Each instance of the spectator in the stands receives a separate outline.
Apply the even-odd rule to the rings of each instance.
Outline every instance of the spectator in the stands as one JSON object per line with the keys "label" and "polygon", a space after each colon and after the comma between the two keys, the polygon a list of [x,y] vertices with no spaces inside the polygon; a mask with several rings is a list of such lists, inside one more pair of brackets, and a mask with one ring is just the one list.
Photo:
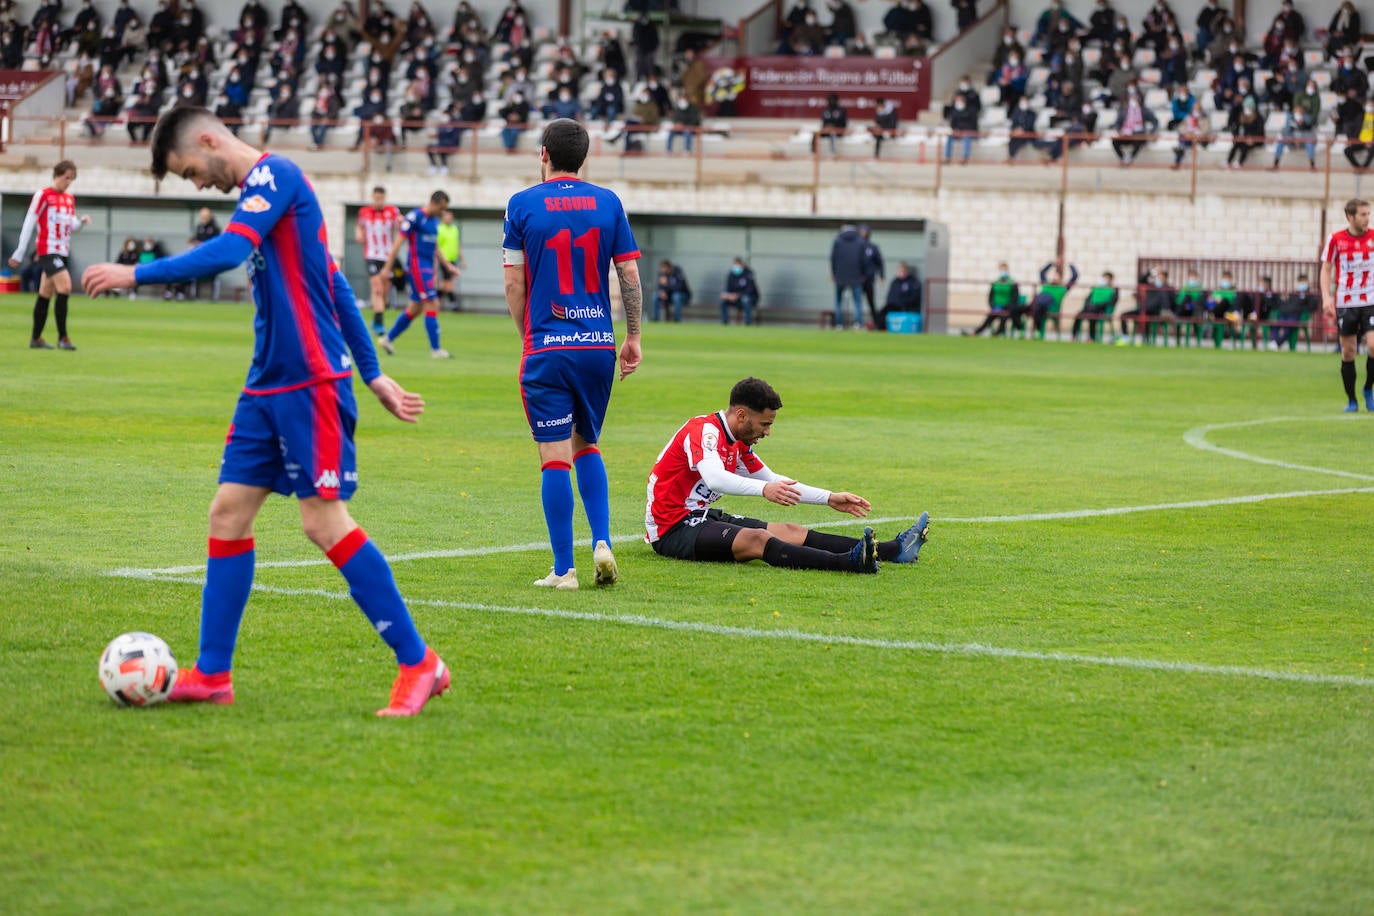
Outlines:
{"label": "spectator in the stands", "polygon": [[408,141],[411,134],[424,132],[428,128],[425,122],[426,114],[422,88],[415,83],[411,83],[406,89],[400,106],[398,110],[398,119],[400,123],[400,145],[404,148],[408,146]]}
{"label": "spectator in the stands", "polygon": [[1226,18],[1227,12],[1220,4],[1219,0],[1205,0],[1197,15],[1195,22],[1196,34],[1195,54],[1199,59],[1204,56],[1215,35],[1220,22]]}
{"label": "spectator in the stands", "polygon": [[323,149],[328,130],[337,122],[341,107],[340,97],[328,86],[318,89],[310,114],[310,131],[312,139],[312,150]]}
{"label": "spectator in the stands", "polygon": [[216,117],[223,121],[234,136],[238,136],[238,132],[242,125],[243,111],[242,107],[230,101],[228,97],[222,92],[213,99],[213,111]]}
{"label": "spectator in the stands", "polygon": [[1362,34],[1361,15],[1350,0],[1344,0],[1333,15],[1328,27],[1328,35],[1325,50],[1327,59],[1333,59],[1344,49],[1359,45]]}
{"label": "spectator in the stands", "polygon": [[1232,135],[1232,146],[1227,159],[1226,168],[1242,168],[1251,150],[1265,145],[1265,120],[1259,115],[1257,103],[1252,97],[1246,99],[1233,114],[1227,126]]}
{"label": "spectator in the stands", "polygon": [[604,120],[607,124],[620,118],[625,110],[624,92],[619,79],[618,71],[608,66],[603,72],[601,82],[597,88],[597,93],[589,109],[589,118]]}
{"label": "spectator in the stands", "polygon": [[263,129],[262,141],[265,146],[268,142],[273,129],[289,129],[299,125],[300,101],[294,90],[289,84],[282,84],[277,90],[267,109],[266,118]]}
{"label": "spectator in the stands", "polygon": [[1038,136],[1036,130],[1037,112],[1032,109],[1029,97],[1023,96],[1019,101],[1017,107],[1010,117],[1010,124],[1008,154],[1008,162],[1014,160],[1021,149],[1027,146],[1034,147]]}
{"label": "spectator in the stands", "polygon": [[526,13],[522,5],[516,0],[509,0],[507,6],[502,10],[492,31],[492,42],[510,43],[512,32],[516,27],[518,20],[527,19]]}
{"label": "spectator in the stands", "polygon": [[133,143],[147,143],[161,106],[160,94],[156,93],[151,82],[142,82],[128,103],[126,109],[127,130]]}
{"label": "spectator in the stands", "polygon": [[1263,54],[1260,60],[1260,65],[1267,69],[1273,69],[1278,65],[1279,55],[1288,37],[1284,20],[1280,16],[1276,16],[1262,40]]}
{"label": "spectator in the stands", "polygon": [[1025,50],[1017,38],[1015,27],[1008,27],[1004,29],[1002,37],[995,49],[993,55],[992,65],[987,80],[987,85],[994,85],[1003,66],[1010,57],[1014,55],[1018,60],[1024,58]]}
{"label": "spectator in the stands", "polygon": [[1305,112],[1307,125],[1312,128],[1318,125],[1321,113],[1321,94],[1315,79],[1308,77],[1302,87],[1291,97],[1290,108],[1294,110],[1301,109]]}
{"label": "spectator in the stands", "polygon": [[960,34],[969,28],[977,21],[978,15],[976,7],[976,0],[952,0],[952,5],[956,13],[956,28]]}
{"label": "spectator in the stands", "polygon": [[1063,0],[1050,0],[1050,5],[1040,13],[1031,42],[1032,46],[1047,48],[1053,35],[1060,30],[1060,22],[1067,23],[1066,27],[1072,34],[1083,30],[1083,24],[1070,12],[1064,8]]}
{"label": "spectator in the stands", "polygon": [[669,133],[666,142],[666,152],[672,153],[675,138],[682,137],[684,141],[684,149],[687,154],[692,153],[696,130],[701,124],[701,113],[681,92],[677,90],[670,116],[673,128]]}
{"label": "spectator in the stands", "polygon": [[149,20],[146,37],[149,50],[162,47],[170,43],[176,23],[176,16],[172,6],[170,0],[158,0],[157,9]]}
{"label": "spectator in the stands", "polygon": [[870,57],[874,56],[874,50],[867,38],[863,33],[859,33],[845,45],[845,52],[847,57]]}
{"label": "spectator in the stands", "polygon": [[517,93],[521,94],[524,99],[534,99],[536,88],[525,67],[516,67],[511,73],[511,80],[505,84],[501,97],[503,103],[508,102]]}
{"label": "spectator in the stands", "polygon": [[[379,87],[372,87],[360,105],[354,108],[353,113],[359,120],[359,130],[352,150],[358,150],[369,135],[375,136],[379,131],[379,124],[386,121],[387,110],[384,97]],[[388,121],[387,128],[390,129]]]}
{"label": "spectator in the stands", "polygon": [[1158,53],[1156,65],[1160,72],[1160,86],[1167,90],[1177,85],[1186,85],[1189,80],[1189,55],[1180,38],[1171,37],[1164,49]]}
{"label": "spectator in the stands", "polygon": [[460,147],[463,133],[472,125],[480,124],[486,120],[487,106],[480,92],[473,94],[464,104],[452,103],[447,110],[445,122],[441,123],[436,132],[435,145],[428,150],[429,157],[434,174],[448,174],[448,156]]}
{"label": "spectator in the stands", "polygon": [[661,82],[656,68],[650,72],[644,86],[647,91],[651,100],[659,109],[660,118],[666,118],[670,113],[672,106],[672,100],[668,87]]}
{"label": "spectator in the stands", "polygon": [[522,94],[517,93],[497,112],[503,123],[501,131],[501,144],[508,154],[516,153],[520,137],[527,128],[530,116],[530,104]]}
{"label": "spectator in the stands", "polygon": [[1197,107],[1196,99],[1187,86],[1182,84],[1177,86],[1170,100],[1170,118],[1166,126],[1168,130],[1174,130],[1190,115],[1194,113]]}
{"label": "spectator in the stands", "polygon": [[802,21],[791,28],[785,53],[800,56],[814,56],[820,54],[825,44],[825,33],[814,10],[807,9]]}
{"label": "spectator in the stands", "polygon": [[1346,102],[1342,103],[1341,108],[1345,109],[1348,102],[1354,102],[1355,112],[1343,114],[1340,124],[1341,132],[1348,138],[1344,153],[1346,158],[1354,168],[1362,171],[1368,169],[1374,160],[1374,99],[1361,101],[1353,88]]}
{"label": "spectator in the stands", "polygon": [[[825,30],[826,44],[844,47],[858,35],[857,23],[853,7],[845,0],[827,0],[827,7],[831,16],[831,21]],[[972,8],[975,0],[955,0],[956,9],[961,2]]]}
{"label": "spectator in the stands", "polygon": [[1144,106],[1138,88],[1133,88],[1127,91],[1126,97],[1119,110],[1114,129],[1117,135],[1112,141],[1113,148],[1123,166],[1131,165],[1144,147],[1157,132],[1158,128],[1157,118],[1151,109]]}
{"label": "spectator in the stands", "polygon": [[597,56],[603,68],[607,70],[611,70],[618,74],[626,72],[626,62],[625,53],[618,36],[614,30],[605,30],[598,46]]}
{"label": "spectator in the stands", "polygon": [[874,123],[869,128],[869,133],[874,139],[874,158],[879,159],[883,140],[896,138],[899,133],[899,124],[898,107],[895,100],[880,98],[876,99],[875,106]]}
{"label": "spectator in the stands", "polygon": [[1000,102],[1010,113],[1015,107],[1020,98],[1024,93],[1028,78],[1028,72],[1021,59],[1020,55],[1013,52],[1007,56],[998,73],[996,83],[1000,91]]}
{"label": "spectator in the stands", "polygon": [[1285,34],[1292,36],[1298,43],[1304,40],[1307,30],[1304,17],[1294,8],[1293,0],[1282,0],[1280,11],[1275,18],[1284,24]]}
{"label": "spectator in the stands", "polygon": [[1172,168],[1176,169],[1180,168],[1184,157],[1196,146],[1206,148],[1211,139],[1211,121],[1199,113],[1196,105],[1177,123],[1177,142],[1174,152],[1174,162]]}
{"label": "spectator in the stands", "polygon": [[1353,51],[1348,50],[1342,54],[1340,62],[1332,76],[1331,90],[1339,94],[1344,94],[1349,88],[1353,87],[1357,89],[1362,96],[1369,93],[1368,75],[1356,65]]}
{"label": "spectator in the stands", "polygon": [[832,92],[827,96],[826,105],[821,114],[821,126],[813,138],[812,145],[813,151],[818,151],[820,141],[823,137],[829,143],[829,151],[834,156],[836,152],[836,138],[844,136],[848,129],[848,115],[847,111],[840,102],[837,94]]}
{"label": "spectator in the stands", "polygon": [[961,147],[960,164],[967,164],[971,155],[973,141],[976,137],[978,129],[979,108],[970,102],[970,94],[976,100],[976,93],[968,93],[961,91],[956,93],[943,111],[951,132],[945,142],[945,161],[953,161],[954,145],[957,139]]}
{"label": "spectator in the stands", "polygon": [[582,114],[582,107],[580,102],[569,87],[565,85],[557,87],[553,90],[557,94],[552,98],[547,99],[540,109],[542,116],[549,120],[561,118],[576,120],[581,120]]}
{"label": "spectator in the stands", "polygon": [[684,51],[685,66],[679,76],[679,83],[689,102],[704,112],[706,104],[706,88],[710,79],[710,74],[704,62],[700,57],[695,48],[689,47]]}
{"label": "spectator in the stands", "polygon": [[1307,119],[1306,109],[1295,107],[1290,113],[1289,119],[1282,130],[1282,137],[1276,145],[1274,160],[1269,169],[1279,170],[1285,150],[1289,146],[1303,145],[1309,161],[1309,169],[1316,171],[1316,140],[1314,124]]}
{"label": "spectator in the stands", "polygon": [[883,19],[884,28],[899,39],[904,39],[909,35],[914,35],[926,42],[933,40],[933,23],[931,11],[923,0],[900,0],[888,10]]}
{"label": "spectator in the stands", "polygon": [[419,45],[426,39],[432,39],[435,34],[434,25],[428,13],[419,0],[413,0],[407,16],[406,24],[404,28],[406,43],[411,46]]}
{"label": "spectator in the stands", "polygon": [[1084,40],[1095,44],[1103,48],[1109,47],[1115,36],[1115,23],[1117,12],[1112,5],[1110,0],[1096,0],[1094,9],[1089,17],[1086,30],[1083,34]]}
{"label": "spectator in the stands", "polygon": [[643,80],[651,73],[656,65],[656,57],[660,44],[660,35],[657,27],[646,11],[642,11],[632,23],[630,43],[635,53],[635,72],[637,78]]}
{"label": "spectator in the stands", "polygon": [[1305,94],[1305,87],[1310,81],[1306,73],[1300,69],[1298,61],[1290,60],[1280,66],[1279,70],[1268,79],[1264,88],[1264,100],[1275,110],[1286,110],[1292,106],[1297,98]]}
{"label": "spectator in the stands", "polygon": [[118,117],[122,107],[122,101],[115,86],[110,86],[97,96],[88,115],[82,119],[82,124],[88,135],[94,138],[101,137],[109,124]]}
{"label": "spectator in the stands", "polygon": [[1217,89],[1213,101],[1215,109],[1219,111],[1229,111],[1244,94],[1243,88],[1253,86],[1253,70],[1244,56],[1238,54],[1234,56],[1226,68],[1218,74]]}
{"label": "spectator in the stands", "polygon": [[1175,16],[1166,0],[1156,0],[1142,18],[1139,45],[1153,49],[1157,51],[1166,46],[1169,36],[1178,32]]}
{"label": "spectator in the stands", "polygon": [[1228,16],[1220,19],[1218,32],[1207,49],[1206,55],[1207,65],[1218,72],[1226,67],[1237,54],[1253,58],[1244,48],[1239,34],[1232,19]]}
{"label": "spectator in the stands", "polygon": [[1107,105],[1120,105],[1130,88],[1138,86],[1139,76],[1132,63],[1131,56],[1127,53],[1123,52],[1119,54],[1117,62],[1106,81]]}
{"label": "spectator in the stands", "polygon": [[634,97],[632,106],[624,121],[624,153],[629,154],[643,153],[648,135],[656,131],[662,119],[659,109],[645,87],[640,87]]}
{"label": "spectator in the stands", "polygon": [[449,81],[450,97],[456,99],[466,98],[477,92],[481,92],[484,88],[484,82],[481,74],[465,65],[459,65],[450,72]]}
{"label": "spectator in the stands", "polygon": [[726,278],[719,302],[720,308],[721,324],[728,324],[732,308],[739,309],[743,325],[752,325],[753,312],[759,301],[760,293],[753,273],[741,257],[735,257]]}
{"label": "spectator in the stands", "polygon": [[278,28],[273,32],[273,38],[280,41],[289,29],[296,29],[302,36],[308,32],[309,24],[309,17],[304,7],[296,0],[288,0],[281,9]]}

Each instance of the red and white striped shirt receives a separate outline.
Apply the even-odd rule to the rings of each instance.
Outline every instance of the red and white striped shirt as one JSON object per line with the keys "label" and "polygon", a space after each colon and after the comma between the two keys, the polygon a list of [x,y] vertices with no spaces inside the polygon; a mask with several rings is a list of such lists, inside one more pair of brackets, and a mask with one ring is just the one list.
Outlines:
{"label": "red and white striped shirt", "polygon": [[[746,477],[765,470],[766,466],[754,453],[750,447],[733,437],[722,413],[694,417],[680,428],[658,456],[648,479],[646,517],[646,539],[652,543],[670,528],[694,512],[703,511],[723,495],[706,486],[699,469],[700,462],[709,454],[717,455],[726,471]],[[759,482],[760,493],[763,483],[773,478],[771,474]]]}
{"label": "red and white striped shirt", "polygon": [[27,251],[30,239],[37,228],[36,256],[59,255],[66,256],[70,254],[69,242],[72,231],[80,228],[80,220],[75,213],[74,199],[71,194],[57,191],[50,187],[35,192],[28,210],[18,244],[13,255],[14,260],[22,261]]}
{"label": "red and white striped shirt", "polygon": [[390,256],[401,215],[398,209],[391,204],[380,208],[365,206],[360,209],[358,216],[358,225],[363,229],[365,259],[384,261]]}
{"label": "red and white striped shirt", "polygon": [[1374,232],[1367,231],[1359,236],[1352,235],[1347,228],[1334,233],[1329,237],[1322,254],[1322,262],[1332,264],[1336,275],[1335,303],[1338,308],[1357,307],[1374,305]]}

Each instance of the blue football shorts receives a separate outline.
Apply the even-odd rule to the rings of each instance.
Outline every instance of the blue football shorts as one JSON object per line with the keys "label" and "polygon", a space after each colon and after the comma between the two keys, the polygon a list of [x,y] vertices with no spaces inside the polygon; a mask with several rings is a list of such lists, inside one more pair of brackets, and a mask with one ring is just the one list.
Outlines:
{"label": "blue football shorts", "polygon": [[354,437],[357,417],[357,406],[350,377],[267,395],[240,394],[224,450],[219,482],[268,488],[280,494],[302,498],[349,499],[358,486]]}
{"label": "blue football shorts", "polygon": [[587,443],[597,443],[607,409],[616,368],[616,353],[614,349],[554,349],[528,355],[522,362],[520,377],[522,401],[534,440],[540,442],[554,442],[570,439],[574,430]]}

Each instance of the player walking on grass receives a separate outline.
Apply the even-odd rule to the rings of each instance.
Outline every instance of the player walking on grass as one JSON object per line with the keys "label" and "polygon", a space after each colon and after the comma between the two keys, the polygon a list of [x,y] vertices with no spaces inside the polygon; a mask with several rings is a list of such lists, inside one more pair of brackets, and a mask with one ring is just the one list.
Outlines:
{"label": "player walking on grass", "polygon": [[865,527],[862,539],[824,533],[791,523],[774,523],[724,513],[709,506],[723,495],[761,496],[783,507],[801,503],[824,505],[859,518],[867,516],[871,503],[854,493],[826,491],[773,472],[753,451],[754,444],[770,434],[782,402],[776,391],[763,380],[750,377],[732,387],[728,409],[692,419],[682,426],[660,453],[648,478],[645,537],[659,555],[684,560],[745,563],[756,558],[776,567],[876,573],[882,560],[900,563],[916,562],[928,529],[929,513],[922,513],[917,522],[890,541],[875,542],[872,527]]}
{"label": "player walking on grass", "polygon": [[445,211],[449,203],[449,196],[443,191],[435,191],[426,205],[412,209],[401,221],[398,235],[389,252],[383,270],[388,277],[403,243],[408,245],[408,256],[405,270],[410,292],[410,301],[406,309],[396,320],[391,330],[377,341],[388,354],[394,354],[393,341],[401,335],[422,311],[433,358],[449,358],[450,354],[441,347],[438,317],[438,298],[434,276],[436,255],[448,267],[454,267],[437,249],[438,215]]}
{"label": "player walking on grass", "polygon": [[1337,323],[1341,355],[1341,377],[1348,400],[1345,412],[1356,413],[1359,408],[1355,393],[1356,371],[1355,362],[1359,334],[1363,333],[1366,346],[1366,374],[1363,394],[1366,410],[1374,413],[1374,234],[1369,233],[1370,203],[1360,199],[1350,199],[1344,207],[1348,228],[1332,233],[1324,246],[1320,276],[1322,307],[1326,319]]}
{"label": "player walking on grass", "polygon": [[351,378],[353,365],[386,409],[405,422],[415,422],[424,407],[423,400],[380,372],[376,355],[349,285],[328,254],[321,209],[309,182],[293,162],[248,146],[204,108],[173,109],[159,120],[152,136],[152,173],[160,181],[169,171],[203,188],[241,189],[237,208],[221,236],[180,255],[137,266],[98,264],[85,271],[82,284],[88,296],[141,284],[172,283],[221,272],[246,261],[257,309],[255,354],[230,427],[210,516],[206,583],[203,589],[199,654],[195,667],[179,671],[170,700],[232,704],[231,664],[240,624],[253,583],[255,559],[254,520],[271,492],[297,496],[305,533],[341,571],[353,597],[384,641],[394,650],[400,669],[382,716],[410,716],[448,688],[451,678],[441,658],[420,638],[385,557],[351,517],[345,504],[358,485],[353,433],[357,411]]}
{"label": "player walking on grass", "polygon": [[578,490],[592,533],[596,585],[610,585],[619,578],[610,542],[608,477],[598,444],[616,372],[617,355],[608,286],[610,264],[616,267],[626,322],[626,337],[619,354],[619,377],[622,381],[639,366],[642,295],[637,260],[641,255],[619,198],[611,191],[578,179],[590,145],[586,127],[574,120],[558,119],[545,126],[539,148],[541,183],[511,196],[506,213],[503,247],[506,301],[523,343],[520,378],[522,400],[541,460],[541,498],[555,564],[547,577],[534,581],[536,586],[569,589],[578,588],[573,551],[574,500],[571,471],[576,470]]}
{"label": "player walking on grass", "polygon": [[23,225],[18,245],[8,261],[11,268],[19,268],[26,254],[31,237],[37,232],[35,259],[42,275],[34,307],[30,349],[54,349],[42,338],[51,299],[56,292],[55,315],[58,337],[57,349],[72,351],[76,349],[67,333],[68,298],[71,291],[70,262],[70,235],[92,221],[88,215],[76,216],[73,196],[67,191],[77,174],[76,164],[65,159],[54,166],[52,185],[34,194]]}
{"label": "player walking on grass", "polygon": [[384,267],[391,252],[401,215],[396,206],[386,203],[386,192],[383,186],[375,186],[372,192],[372,205],[360,208],[355,229],[355,240],[364,247],[364,253],[369,279],[370,303],[373,314],[373,332],[379,336],[385,333],[384,319],[391,280],[389,273]]}

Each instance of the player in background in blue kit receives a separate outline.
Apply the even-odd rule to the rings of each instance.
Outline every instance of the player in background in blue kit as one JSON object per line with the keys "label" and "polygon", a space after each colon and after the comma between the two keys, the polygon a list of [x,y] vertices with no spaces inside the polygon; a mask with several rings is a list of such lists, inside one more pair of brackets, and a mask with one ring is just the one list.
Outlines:
{"label": "player in background in blue kit", "polygon": [[170,171],[201,189],[212,186],[225,193],[241,188],[238,205],[223,234],[180,255],[136,266],[98,264],[87,269],[81,281],[88,296],[131,286],[180,282],[220,273],[246,261],[256,303],[254,356],[226,441],[217,490],[210,509],[207,571],[202,603],[199,655],[194,667],[179,670],[170,700],[232,704],[231,665],[241,619],[252,588],[255,562],[254,519],[272,491],[297,497],[306,535],[328,556],[349,584],[350,592],[380,636],[394,650],[400,669],[382,716],[411,716],[448,688],[451,678],[442,660],[420,637],[383,554],[350,516],[345,503],[358,486],[353,435],[357,414],[351,377],[354,365],[385,408],[404,422],[415,422],[425,403],[381,372],[371,340],[348,283],[328,253],[321,209],[309,182],[293,162],[248,146],[204,108],[185,107],[164,114],[152,135],[152,173],[159,181]]}
{"label": "player in background in blue kit", "polygon": [[449,358],[450,354],[441,347],[438,317],[438,295],[435,284],[434,271],[436,257],[441,259],[448,268],[457,269],[437,248],[438,218],[447,208],[450,198],[441,190],[433,193],[428,204],[412,209],[399,223],[399,233],[383,268],[383,275],[389,277],[403,243],[408,244],[408,255],[405,270],[410,292],[410,301],[406,309],[396,320],[391,330],[379,338],[378,343],[389,354],[394,354],[393,341],[403,333],[422,310],[433,358]]}
{"label": "player in background in blue kit", "polygon": [[567,590],[578,588],[574,559],[572,469],[592,533],[596,585],[610,585],[619,578],[610,542],[608,480],[598,443],[616,373],[616,347],[608,286],[610,264],[616,266],[626,323],[626,337],[619,354],[619,377],[623,380],[639,366],[642,293],[637,263],[640,253],[619,198],[611,191],[578,179],[590,145],[586,128],[575,120],[559,119],[546,124],[539,144],[541,184],[512,195],[506,211],[503,247],[506,303],[524,342],[520,374],[522,401],[541,459],[541,497],[554,559],[552,571],[534,585]]}

